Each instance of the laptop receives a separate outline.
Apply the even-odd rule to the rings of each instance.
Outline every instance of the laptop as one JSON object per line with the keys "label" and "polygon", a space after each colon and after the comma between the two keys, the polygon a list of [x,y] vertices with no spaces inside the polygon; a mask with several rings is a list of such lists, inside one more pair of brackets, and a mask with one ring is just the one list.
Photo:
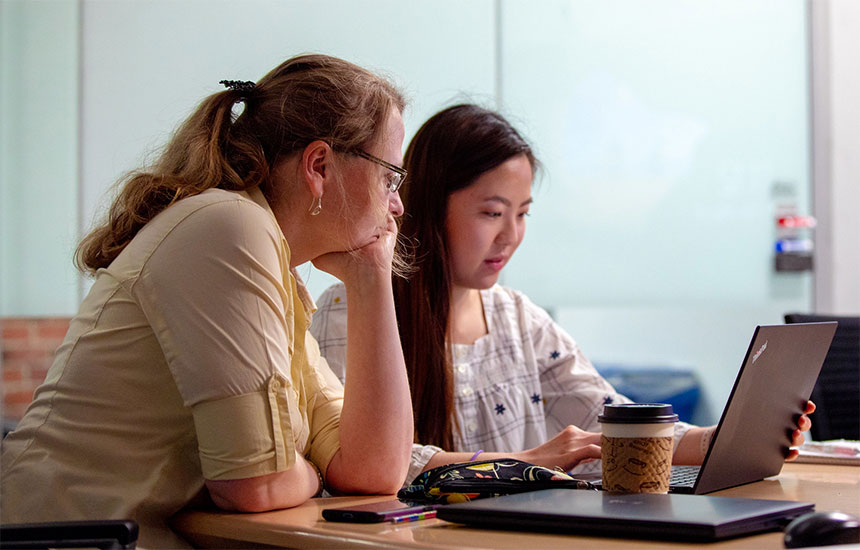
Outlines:
{"label": "laptop", "polygon": [[[702,465],[698,466],[673,466],[669,490],[673,493],[702,494],[757,481],[780,473],[796,422],[812,391],[835,332],[837,322],[757,326]],[[585,479],[599,486],[599,473],[595,479]]]}
{"label": "laptop", "polygon": [[478,527],[511,530],[534,530],[591,535],[679,540],[712,541],[782,528],[792,519],[814,509],[814,504],[803,502],[673,494],[617,494],[605,492],[563,489],[548,489],[442,506],[437,509],[437,518]]}

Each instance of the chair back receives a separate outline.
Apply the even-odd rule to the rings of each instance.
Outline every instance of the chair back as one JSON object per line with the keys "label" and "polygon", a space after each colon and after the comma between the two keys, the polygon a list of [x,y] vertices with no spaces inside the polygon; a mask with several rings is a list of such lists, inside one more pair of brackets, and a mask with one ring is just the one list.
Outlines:
{"label": "chair back", "polygon": [[784,316],[787,323],[838,321],[838,325],[831,345],[812,393],[811,399],[816,403],[817,409],[812,418],[813,422],[811,432],[813,438],[818,441],[837,439],[860,440],[860,317],[791,313]]}
{"label": "chair back", "polygon": [[102,520],[100,521],[82,521],[12,524],[0,525],[0,549],[27,549],[72,548],[95,548],[107,550],[133,550],[137,543],[139,527],[135,520]]}

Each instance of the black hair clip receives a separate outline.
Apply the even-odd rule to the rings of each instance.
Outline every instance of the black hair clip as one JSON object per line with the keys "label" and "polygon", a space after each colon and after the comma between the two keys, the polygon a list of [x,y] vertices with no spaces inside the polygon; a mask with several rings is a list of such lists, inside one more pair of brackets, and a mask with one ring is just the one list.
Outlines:
{"label": "black hair clip", "polygon": [[250,81],[226,80],[221,80],[219,83],[224,85],[227,88],[229,88],[235,91],[243,92],[247,92],[253,90],[256,86],[254,82]]}

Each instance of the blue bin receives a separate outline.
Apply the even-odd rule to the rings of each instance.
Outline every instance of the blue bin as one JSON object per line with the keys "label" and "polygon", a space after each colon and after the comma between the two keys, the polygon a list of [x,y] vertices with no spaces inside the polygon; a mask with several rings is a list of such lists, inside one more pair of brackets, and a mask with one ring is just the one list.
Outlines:
{"label": "blue bin", "polygon": [[635,367],[615,365],[596,366],[599,373],[620,393],[639,403],[670,403],[681,421],[691,422],[700,396],[700,386],[696,376],[692,371],[684,369],[645,367]]}

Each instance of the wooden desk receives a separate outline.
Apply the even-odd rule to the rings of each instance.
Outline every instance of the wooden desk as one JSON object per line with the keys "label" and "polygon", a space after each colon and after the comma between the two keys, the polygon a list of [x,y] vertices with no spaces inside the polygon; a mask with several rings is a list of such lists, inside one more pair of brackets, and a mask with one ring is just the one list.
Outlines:
{"label": "wooden desk", "polygon": [[[321,518],[321,509],[393,499],[393,496],[341,497],[312,500],[294,509],[252,514],[239,514],[216,511],[187,510],[174,517],[174,528],[196,545],[203,547],[256,548],[269,546],[306,549],[323,548],[461,548],[539,549],[599,547],[603,549],[657,547],[655,543],[643,540],[483,530],[470,528],[436,519],[400,524],[356,524],[327,522]],[[802,464],[786,464],[780,475],[759,482],[717,492],[712,495],[815,502],[817,511],[836,510],[860,516],[860,467]],[[708,549],[740,548],[783,549],[783,533],[770,532],[706,545]],[[701,549],[701,544],[660,541],[659,547]]]}

